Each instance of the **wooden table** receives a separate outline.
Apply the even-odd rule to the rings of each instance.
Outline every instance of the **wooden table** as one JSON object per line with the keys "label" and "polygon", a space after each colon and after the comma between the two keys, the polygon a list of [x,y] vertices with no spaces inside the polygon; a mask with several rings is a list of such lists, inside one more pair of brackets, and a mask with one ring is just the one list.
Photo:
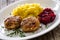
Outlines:
{"label": "wooden table", "polygon": [[[55,29],[44,35],[36,38],[30,39],[31,40],[60,40],[60,23]],[[10,4],[11,3],[16,2],[14,1],[19,1],[17,0],[0,0],[0,9]]]}

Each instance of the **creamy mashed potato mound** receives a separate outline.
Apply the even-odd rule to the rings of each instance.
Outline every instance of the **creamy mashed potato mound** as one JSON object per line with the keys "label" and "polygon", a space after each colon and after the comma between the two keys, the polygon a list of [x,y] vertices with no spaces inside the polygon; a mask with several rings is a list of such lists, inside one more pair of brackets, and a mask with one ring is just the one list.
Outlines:
{"label": "creamy mashed potato mound", "polygon": [[41,13],[43,10],[43,9],[40,4],[23,4],[25,5],[21,5],[17,7],[14,9],[13,10],[11,14],[11,15],[16,16],[21,16],[23,18],[30,16],[34,16],[37,17],[37,15]]}

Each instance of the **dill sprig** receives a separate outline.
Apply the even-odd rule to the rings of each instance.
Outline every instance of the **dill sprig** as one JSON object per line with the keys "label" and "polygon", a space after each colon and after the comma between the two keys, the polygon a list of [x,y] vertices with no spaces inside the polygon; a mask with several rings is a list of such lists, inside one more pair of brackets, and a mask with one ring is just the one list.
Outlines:
{"label": "dill sprig", "polygon": [[11,13],[10,14],[11,16]]}
{"label": "dill sprig", "polygon": [[18,35],[21,37],[25,37],[24,32],[20,31],[22,30],[16,29],[17,30],[13,30],[15,31],[7,35],[8,36],[13,37],[11,36]]}
{"label": "dill sprig", "polygon": [[[21,37],[25,37],[24,32],[19,29],[14,29],[16,30],[12,30],[14,31],[6,35],[11,37],[13,37],[11,36],[18,35]],[[4,28],[4,26],[1,26],[1,28]],[[7,31],[8,31],[8,30],[7,29]]]}
{"label": "dill sprig", "polygon": [[1,28],[4,28],[4,26],[1,26]]}
{"label": "dill sprig", "polygon": [[47,24],[46,26],[45,24],[46,28],[48,28]]}

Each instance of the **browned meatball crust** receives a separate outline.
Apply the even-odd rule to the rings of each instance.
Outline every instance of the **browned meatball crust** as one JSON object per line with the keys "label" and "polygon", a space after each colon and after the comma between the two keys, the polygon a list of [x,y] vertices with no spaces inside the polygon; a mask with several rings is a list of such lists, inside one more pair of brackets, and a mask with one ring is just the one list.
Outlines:
{"label": "browned meatball crust", "polygon": [[12,17],[8,17],[4,22],[5,28],[10,30],[19,28],[20,26],[21,20],[22,20],[20,16],[10,16]]}
{"label": "browned meatball crust", "polygon": [[40,24],[39,20],[36,18],[31,16],[31,17],[26,18],[22,20],[21,25],[22,31],[26,32],[30,32],[34,31],[38,29]]}

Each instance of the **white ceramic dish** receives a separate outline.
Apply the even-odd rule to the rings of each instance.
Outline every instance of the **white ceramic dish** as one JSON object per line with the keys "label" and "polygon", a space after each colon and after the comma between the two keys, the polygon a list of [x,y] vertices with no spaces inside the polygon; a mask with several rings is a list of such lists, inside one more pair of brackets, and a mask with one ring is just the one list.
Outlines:
{"label": "white ceramic dish", "polygon": [[48,28],[41,27],[44,28],[42,30],[40,29],[35,32],[35,34],[33,33],[34,34],[30,33],[25,34],[29,36],[24,37],[20,38],[22,37],[9,37],[4,34],[5,33],[2,28],[2,31],[0,28],[0,38],[3,39],[29,39],[40,36],[50,31],[56,27],[57,27],[57,26],[60,22],[60,12],[59,3],[56,2],[51,0],[21,0],[16,2],[12,4],[10,4],[10,5],[6,7],[1,10],[0,11],[0,27],[3,23],[5,17],[6,19],[9,15],[10,17],[10,14],[12,10],[13,9],[19,5],[21,5],[27,3],[38,3],[42,5],[44,7],[49,7],[53,9],[55,11],[56,15],[57,15],[55,20],[53,21],[55,22],[50,23],[48,26]]}

